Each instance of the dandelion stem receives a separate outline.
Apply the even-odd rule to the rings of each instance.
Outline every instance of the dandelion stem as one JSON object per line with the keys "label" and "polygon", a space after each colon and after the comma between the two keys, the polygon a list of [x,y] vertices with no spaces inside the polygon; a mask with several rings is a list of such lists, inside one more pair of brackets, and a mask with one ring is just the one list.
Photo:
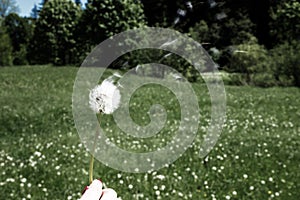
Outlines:
{"label": "dandelion stem", "polygon": [[91,154],[90,160],[89,171],[89,181],[91,184],[93,180],[93,176],[94,160],[94,156],[96,147],[97,141],[99,135],[100,129],[99,130],[100,122],[100,114],[98,115],[99,117],[99,126],[97,126],[97,128],[94,138],[93,148]]}
{"label": "dandelion stem", "polygon": [[92,183],[93,179],[93,171],[94,157],[92,154],[90,159],[89,174],[89,182]]}

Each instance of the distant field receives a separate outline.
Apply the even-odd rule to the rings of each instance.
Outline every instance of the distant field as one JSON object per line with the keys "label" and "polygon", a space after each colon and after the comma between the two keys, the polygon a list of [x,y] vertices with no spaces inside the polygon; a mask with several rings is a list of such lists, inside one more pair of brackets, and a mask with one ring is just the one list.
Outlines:
{"label": "distant field", "polygon": [[[181,158],[167,168],[158,171],[145,174],[133,174],[120,172],[104,166],[99,162],[95,162],[95,177],[101,178],[108,187],[114,188],[123,200],[142,199],[152,200],[157,199],[244,199],[263,200],[272,199],[295,200],[300,199],[300,102],[300,88],[272,88],[266,89],[242,86],[244,87],[226,86],[227,100],[227,120],[222,135],[214,149],[204,161],[198,157],[199,145],[202,133],[207,129],[209,121],[209,98],[204,84],[194,84],[193,86],[199,96],[199,105],[203,112],[201,118],[199,134],[194,143]],[[81,143],[74,125],[71,106],[73,84],[78,68],[70,67],[59,67],[34,66],[24,67],[0,68],[0,102],[1,106],[0,119],[0,174],[0,199],[22,199],[45,200],[77,199],[88,182],[88,169],[89,155]],[[143,93],[147,92],[147,97],[141,95],[137,92],[133,98],[132,117],[138,124],[147,124],[149,120],[146,113],[147,109],[139,107],[139,103],[143,102],[147,104],[147,98],[163,101],[171,99],[173,95],[162,89],[158,90],[154,88],[144,88]],[[111,117],[105,117],[102,122],[104,128],[108,131],[113,130],[109,135],[113,141],[120,140],[129,142],[118,145],[138,151],[139,146],[152,145],[159,146],[165,143],[160,140],[160,136],[154,137],[148,141],[146,139],[136,142],[141,145],[130,145],[130,138],[121,138],[121,133],[114,137],[114,131],[120,132],[115,126]],[[178,122],[180,114],[176,103],[165,105],[170,112],[168,119],[173,123]],[[172,134],[173,126],[163,130]]]}

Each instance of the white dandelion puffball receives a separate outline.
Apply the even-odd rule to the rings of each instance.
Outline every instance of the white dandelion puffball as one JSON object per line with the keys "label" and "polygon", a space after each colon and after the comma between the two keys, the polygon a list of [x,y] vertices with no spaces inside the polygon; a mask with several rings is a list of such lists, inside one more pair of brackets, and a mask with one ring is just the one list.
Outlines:
{"label": "white dandelion puffball", "polygon": [[90,91],[89,98],[89,103],[90,107],[94,112],[98,113],[102,112],[106,114],[110,114],[114,112],[119,106],[121,97],[120,92],[117,86],[114,85],[112,81],[106,79],[99,85],[98,85]]}

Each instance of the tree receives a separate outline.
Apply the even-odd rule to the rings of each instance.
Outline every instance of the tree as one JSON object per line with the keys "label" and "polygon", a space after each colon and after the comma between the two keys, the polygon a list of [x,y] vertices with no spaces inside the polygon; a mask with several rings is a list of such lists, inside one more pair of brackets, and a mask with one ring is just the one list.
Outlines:
{"label": "tree", "polygon": [[90,41],[91,46],[97,45],[102,41],[115,34],[132,28],[139,27],[145,25],[145,19],[143,11],[142,4],[137,2],[136,0],[128,0],[124,1],[114,0],[89,0],[82,16],[80,26],[79,26],[81,30],[78,32],[81,34],[80,38],[84,38],[83,42]]}
{"label": "tree", "polygon": [[252,36],[255,35],[255,26],[251,21],[246,11],[242,9],[239,10],[228,14],[228,18],[221,24],[220,39],[217,44],[219,47],[222,46],[236,45],[244,43],[250,41]]}
{"label": "tree", "polygon": [[16,0],[0,0],[0,16],[3,17],[7,16],[9,14],[15,12],[16,14],[19,10],[19,9],[16,3]]}
{"label": "tree", "polygon": [[4,20],[4,25],[6,26],[7,32],[11,38],[14,51],[18,51],[20,50],[20,46],[23,44],[27,45],[29,42],[31,38],[32,34],[32,27],[30,27],[28,20],[19,16],[15,13],[10,13]]}
{"label": "tree", "polygon": [[190,30],[188,29],[193,26],[200,21],[203,20],[207,22],[209,15],[213,15],[215,11],[214,6],[210,6],[211,2],[210,0],[201,1],[197,0],[150,0],[152,1],[146,0],[141,0],[144,6],[145,15],[150,26],[172,27],[178,30],[186,32]]}
{"label": "tree", "polygon": [[145,0],[141,0],[142,4],[144,5],[144,9],[145,15],[150,26],[158,25],[159,26],[168,27],[172,26],[173,22],[174,22],[177,10],[177,5],[176,1],[172,0],[150,0],[152,1]]}
{"label": "tree", "polygon": [[0,66],[7,66],[12,65],[12,47],[10,41],[9,35],[6,33],[6,29],[3,25],[1,18],[0,19]]}
{"label": "tree", "polygon": [[37,19],[38,18],[39,10],[37,5],[35,4],[31,11],[31,15],[30,13],[32,19]]}
{"label": "tree", "polygon": [[189,36],[193,38],[195,40],[200,43],[208,43],[210,39],[211,35],[209,32],[209,28],[207,24],[204,20],[201,20],[201,21],[197,23],[192,27],[190,27],[189,32]]}
{"label": "tree", "polygon": [[94,47],[99,44],[103,41],[111,36],[126,30],[130,29],[144,26],[146,24],[144,15],[143,10],[142,4],[134,0],[127,0],[123,1],[115,0],[88,0],[86,7],[83,11],[82,16],[79,21],[76,32],[76,39],[77,49],[80,51],[78,56],[79,60],[77,61],[81,62],[91,50]]}
{"label": "tree", "polygon": [[292,0],[288,1],[282,1],[282,3],[278,4],[272,13],[272,20],[273,20],[271,24],[272,28],[271,33],[275,40],[275,41],[279,42],[277,41],[283,42],[287,40],[290,42],[294,40],[299,40],[300,38],[300,2],[295,0]]}
{"label": "tree", "polygon": [[27,64],[27,48],[30,40],[32,36],[33,27],[28,19],[20,17],[15,13],[10,13],[4,20],[4,24],[6,27],[8,35],[9,34],[13,48],[13,53],[14,57],[13,60],[13,64],[18,65],[22,65]]}
{"label": "tree", "polygon": [[32,47],[33,51],[29,54],[32,58],[31,62],[41,64],[52,63],[56,65],[64,65],[73,63],[76,56],[75,42],[74,33],[75,28],[77,24],[77,20],[80,16],[81,10],[73,1],[69,0],[51,0],[46,3],[42,9],[39,17],[37,21],[32,42]]}
{"label": "tree", "polygon": [[270,33],[270,28],[269,24],[271,19],[269,12],[271,6],[271,2],[274,2],[278,0],[248,0],[246,9],[247,9],[251,20],[255,25],[255,35],[257,38],[260,44],[262,44],[269,48],[272,42],[271,40]]}
{"label": "tree", "polygon": [[43,6],[50,0],[42,0],[43,1],[39,4]]}
{"label": "tree", "polygon": [[82,4],[81,0],[75,0],[76,5],[81,6]]}
{"label": "tree", "polygon": [[39,2],[38,12],[40,12],[44,6],[49,0],[42,0],[40,4]]}

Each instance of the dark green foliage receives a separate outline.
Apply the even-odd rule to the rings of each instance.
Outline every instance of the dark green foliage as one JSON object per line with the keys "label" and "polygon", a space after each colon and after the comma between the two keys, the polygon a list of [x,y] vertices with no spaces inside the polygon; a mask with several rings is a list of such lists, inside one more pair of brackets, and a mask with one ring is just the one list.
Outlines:
{"label": "dark green foliage", "polygon": [[109,37],[126,30],[143,26],[145,25],[145,21],[142,6],[141,4],[134,0],[121,1],[117,0],[89,0],[87,4],[83,14],[80,20],[80,33],[81,33],[80,38],[84,40],[85,43],[89,43],[93,46],[97,45],[101,42]]}
{"label": "dark green foliage", "polygon": [[20,46],[23,44],[27,44],[29,41],[31,36],[31,32],[30,27],[26,19],[18,16],[17,14],[13,13],[7,16],[4,21],[4,25],[6,26],[7,31],[9,34],[12,40],[12,44],[14,48],[14,51],[16,51],[20,50]]}
{"label": "dark green foliage", "polygon": [[281,1],[272,11],[271,33],[277,43],[280,42],[296,40],[300,41],[300,2],[296,0],[291,0],[287,1]]}
{"label": "dark green foliage", "polygon": [[27,50],[27,46],[23,44],[24,45],[21,45],[19,50],[13,53],[13,64],[16,65],[28,65],[29,61],[28,63],[27,54],[28,54]]}
{"label": "dark green foliage", "polygon": [[[183,1],[179,0],[144,0],[140,1],[132,0],[121,1],[117,0],[89,0],[84,9],[81,0],[43,0],[40,4],[41,8],[35,5],[32,11],[31,19],[22,18],[14,14],[7,14],[16,10],[15,1],[0,1],[0,12],[4,16],[8,15],[5,20],[5,25],[10,38],[1,45],[6,45],[11,41],[13,49],[8,60],[13,59],[13,64],[27,65],[27,59],[32,64],[53,64],[57,65],[74,64],[80,64],[94,47],[109,37],[126,30],[144,26],[146,24],[153,26],[172,28],[182,33],[187,34],[202,45],[216,62],[219,69],[224,69],[233,74],[232,82],[262,86],[281,85],[299,85],[298,76],[297,59],[295,43],[299,43],[300,27],[300,3],[296,0],[271,1],[267,0],[229,0],[225,1],[211,0],[204,1],[190,0]],[[113,63],[110,67],[117,69],[123,68],[122,63],[129,63],[131,68],[141,64],[160,60],[167,52],[147,50],[141,50],[126,55]],[[162,63],[173,67],[191,80],[196,80],[197,74],[188,62],[174,55],[161,59]],[[277,64],[273,62],[279,58],[278,63],[288,63],[287,65]],[[35,26],[34,37],[31,35]],[[251,52],[246,54],[236,52],[246,52]],[[4,34],[2,39],[8,37]]]}
{"label": "dark green foliage", "polygon": [[[190,63],[178,55],[166,51],[154,49],[143,49],[141,50],[137,50],[127,54],[120,58],[121,63],[126,62],[127,65],[122,67],[122,69],[128,69],[143,65],[149,63],[157,63],[168,66],[180,73],[187,79],[192,82],[199,80],[200,74]],[[142,75],[147,75],[159,78],[165,78],[166,73],[163,69],[159,69],[156,71],[151,70],[151,74],[147,73],[147,71],[140,70]],[[117,65],[113,66],[116,68],[121,68],[117,61]]]}
{"label": "dark green foliage", "polygon": [[[234,9],[228,9],[228,4],[218,6],[210,11],[205,18],[208,20],[201,20],[189,29],[189,35],[195,40],[201,43],[208,52],[210,48],[215,48],[222,52],[222,54],[218,55],[218,59],[215,59],[222,68],[230,64],[230,58],[231,54],[230,49],[232,45],[237,45],[247,43],[254,37],[255,33],[255,24],[252,23],[249,17],[249,15],[246,9],[242,9],[239,5],[234,5]],[[223,19],[218,19],[219,15],[223,15]]]}
{"label": "dark green foliage", "polygon": [[248,74],[255,73],[263,71],[263,66],[261,66],[261,65],[266,58],[267,56],[267,52],[265,48],[257,43],[257,39],[253,36],[252,40],[246,43],[233,46],[232,47],[232,55],[230,64],[229,69],[232,72],[244,73]]}
{"label": "dark green foliage", "polygon": [[[269,58],[267,50],[262,46],[258,44],[256,38],[252,37],[252,39],[247,43],[242,44],[238,45],[232,47],[232,50],[230,60],[230,64],[228,68],[230,72],[238,73],[242,74],[244,79],[246,83],[255,85],[264,86],[269,86],[273,83],[269,83],[272,79],[272,72],[270,69]],[[262,85],[262,81],[266,81],[266,85]]]}
{"label": "dark green foliage", "polygon": [[177,9],[178,9],[177,5],[176,5],[178,1],[166,0],[150,0],[152,1],[146,0],[141,0],[144,6],[144,10],[147,21],[148,22],[150,26],[168,27],[172,26],[175,18]]}
{"label": "dark green foliage", "polygon": [[189,36],[195,40],[200,43],[210,43],[211,39],[214,39],[210,33],[211,33],[209,28],[207,24],[204,20],[201,20],[201,21],[195,24],[195,26],[191,27],[190,26],[189,32]]}
{"label": "dark green foliage", "polygon": [[75,40],[74,31],[77,24],[77,20],[81,13],[80,9],[73,1],[69,0],[51,0],[44,5],[41,11],[38,19],[35,26],[34,34],[33,39],[31,44],[32,52],[30,52],[31,63],[52,63],[56,65],[64,65],[74,63],[76,58]]}
{"label": "dark green foliage", "polygon": [[127,30],[144,26],[146,22],[145,21],[142,4],[134,0],[121,1],[117,0],[89,0],[87,4],[79,21],[76,31],[76,39],[78,52],[79,62],[82,62],[89,52],[97,45],[109,37]]}
{"label": "dark green foliage", "polygon": [[13,61],[12,52],[13,48],[11,44],[10,38],[6,31],[6,27],[4,27],[2,19],[0,17],[0,66],[8,66],[12,65],[12,59]]}
{"label": "dark green foliage", "polygon": [[13,56],[12,55],[12,47],[10,41],[9,35],[6,33],[2,31],[0,31],[0,66],[8,66],[12,65]]}
{"label": "dark green foliage", "polygon": [[255,26],[250,20],[246,13],[242,11],[238,11],[234,13],[236,15],[231,16],[230,13],[228,19],[224,20],[223,24],[220,26],[219,35],[219,39],[217,42],[217,47],[227,46],[232,45],[236,45],[244,43],[246,43],[252,39],[250,38],[254,35],[255,31],[254,30]]}
{"label": "dark green foliage", "polygon": [[272,69],[274,73],[275,78],[278,82],[281,85],[285,86],[289,86],[294,85],[300,87],[300,45],[298,41],[293,41],[290,43],[286,42],[282,44],[271,50],[272,64]]}
{"label": "dark green foliage", "polygon": [[13,64],[16,65],[24,65],[28,63],[27,60],[27,48],[32,37],[33,31],[33,27],[32,22],[31,20],[27,18],[23,18],[14,13],[11,13],[6,17],[4,21],[4,25],[6,26],[7,32],[9,34],[13,48]]}

